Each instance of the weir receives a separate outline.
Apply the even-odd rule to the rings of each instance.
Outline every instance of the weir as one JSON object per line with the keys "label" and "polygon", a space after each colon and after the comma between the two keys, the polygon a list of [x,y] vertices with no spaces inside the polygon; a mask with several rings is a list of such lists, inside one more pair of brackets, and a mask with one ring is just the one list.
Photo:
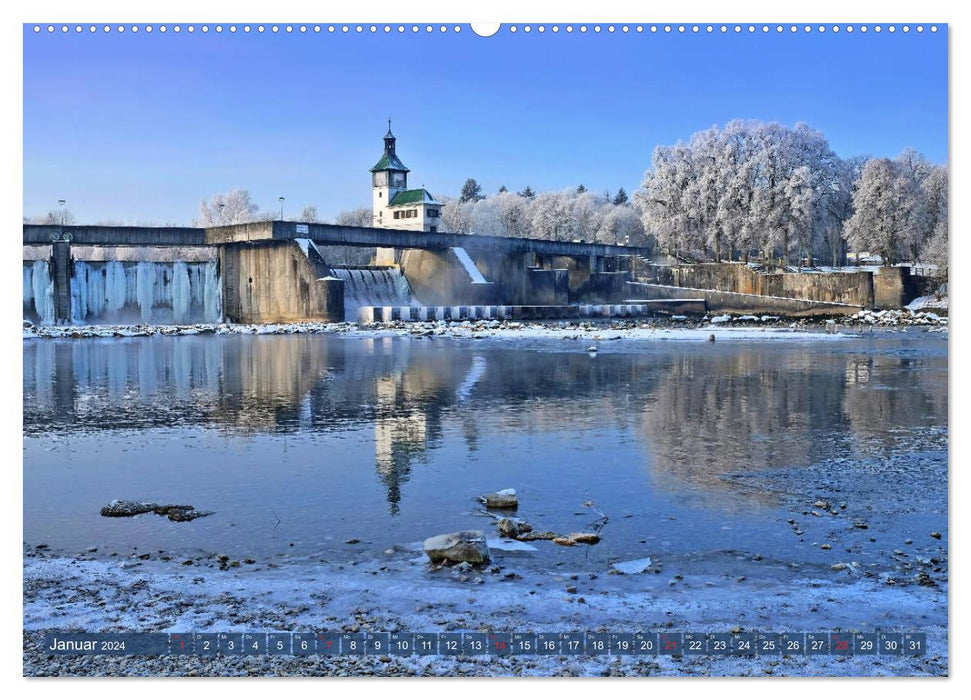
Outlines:
{"label": "weir", "polygon": [[332,274],[344,282],[344,302],[345,320],[357,320],[359,309],[370,306],[388,306],[407,307],[420,305],[414,296],[407,279],[397,266],[373,266],[362,268],[332,268]]}
{"label": "weir", "polygon": [[[278,221],[209,228],[24,225],[24,317],[36,323],[181,323],[225,321],[243,323],[356,320],[360,307],[474,304],[572,304],[586,299],[600,303],[620,302],[620,286],[605,287],[599,277],[606,256],[644,255],[642,248],[597,244]],[[327,260],[328,246],[368,247],[401,251],[396,265],[332,269]]]}
{"label": "weir", "polygon": [[[469,306],[566,307],[565,315],[583,304],[614,305],[633,299],[682,299],[685,293],[688,270],[674,283],[682,290],[635,286],[629,260],[650,253],[639,247],[308,223],[269,221],[210,228],[174,228],[24,225],[24,318],[36,323],[190,323],[194,322],[269,323],[357,320],[361,308]],[[765,293],[744,299],[718,297],[718,286],[699,285],[687,295],[692,299],[705,298],[708,308],[741,308],[753,312],[776,313],[777,297],[792,297],[784,306],[794,315],[841,315],[874,305],[897,306],[910,291],[908,276],[865,273],[840,276],[840,286],[807,277],[764,276]],[[393,252],[391,265],[332,269],[327,260],[329,246],[358,246]],[[815,290],[814,297],[799,299],[800,289]],[[784,285],[802,284],[791,291]],[[709,270],[704,265],[690,273]]]}

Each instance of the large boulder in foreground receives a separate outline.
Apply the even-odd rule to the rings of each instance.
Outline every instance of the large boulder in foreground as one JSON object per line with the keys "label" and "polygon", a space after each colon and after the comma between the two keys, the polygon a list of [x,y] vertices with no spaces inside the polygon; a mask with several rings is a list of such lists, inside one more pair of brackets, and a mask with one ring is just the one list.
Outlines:
{"label": "large boulder in foreground", "polygon": [[480,530],[470,530],[438,535],[424,540],[424,551],[433,563],[447,562],[478,564],[490,561],[490,554],[484,533]]}

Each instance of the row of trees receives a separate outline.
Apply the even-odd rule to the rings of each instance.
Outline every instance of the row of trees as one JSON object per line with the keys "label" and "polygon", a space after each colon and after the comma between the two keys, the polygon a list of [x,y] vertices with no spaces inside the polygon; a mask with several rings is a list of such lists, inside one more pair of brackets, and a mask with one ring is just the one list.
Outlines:
{"label": "row of trees", "polygon": [[754,254],[788,263],[817,258],[836,265],[843,262],[848,249],[879,254],[886,263],[934,258],[947,249],[947,168],[930,164],[923,156],[909,149],[896,159],[856,157],[842,159],[833,152],[823,134],[801,123],[790,129],[780,125],[751,121],[732,121],[723,128],[716,127],[694,134],[688,142],[656,148],[642,187],[633,195],[646,230],[654,234],[659,245],[673,253],[714,260],[747,259]]}
{"label": "row of trees", "polygon": [[640,216],[627,200],[622,189],[620,195],[612,197],[607,193],[596,195],[582,186],[557,192],[527,193],[513,193],[503,189],[491,196],[483,196],[472,199],[436,197],[443,202],[442,215],[443,227],[450,232],[515,237],[529,237],[550,240],[582,240],[616,244],[647,245],[648,241]]}

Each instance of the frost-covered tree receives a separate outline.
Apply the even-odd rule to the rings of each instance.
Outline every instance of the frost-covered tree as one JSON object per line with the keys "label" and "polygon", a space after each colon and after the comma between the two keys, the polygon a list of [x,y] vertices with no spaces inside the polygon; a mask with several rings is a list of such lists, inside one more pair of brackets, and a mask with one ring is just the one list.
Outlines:
{"label": "frost-covered tree", "polygon": [[76,221],[75,215],[68,209],[63,206],[58,208],[49,210],[46,214],[29,217],[24,217],[24,223],[46,225],[74,225]]}
{"label": "frost-covered tree", "polygon": [[508,188],[504,185],[501,185],[496,193],[501,194],[508,192]]}
{"label": "frost-covered tree", "polygon": [[546,192],[537,194],[531,206],[531,212],[530,225],[531,237],[549,240],[564,240],[573,233],[569,216],[570,210],[570,202],[562,192]]}
{"label": "frost-covered tree", "polygon": [[922,202],[917,240],[912,248],[913,259],[923,261],[926,251],[931,251],[932,256],[939,258],[941,250],[946,254],[948,237],[949,179],[946,167],[940,166],[930,166],[929,171],[920,183],[920,190]]}
{"label": "frost-covered tree", "polygon": [[752,251],[760,251],[765,258],[791,259],[811,256],[821,246],[829,222],[824,204],[840,180],[840,161],[820,133],[801,123],[792,128],[752,121],[733,121],[721,128],[716,127],[694,134],[688,143],[655,149],[652,165],[634,198],[646,230],[656,236],[659,244],[676,253],[685,253],[717,260],[747,258]]}
{"label": "frost-covered tree", "polygon": [[535,197],[535,193],[528,185],[522,190],[517,193],[520,197],[531,199]]}
{"label": "frost-covered tree", "polygon": [[460,203],[476,202],[484,198],[481,186],[474,178],[468,178],[463,185],[459,199]]}
{"label": "frost-covered tree", "polygon": [[530,233],[529,228],[530,215],[529,208],[531,200],[509,192],[503,192],[496,197],[498,208],[498,215],[503,231],[502,235],[513,237],[529,237]]}
{"label": "frost-covered tree", "polygon": [[237,188],[227,192],[214,195],[209,201],[203,200],[200,205],[200,215],[197,224],[206,227],[247,223],[257,220],[259,208],[257,204],[253,202],[249,191]]}
{"label": "frost-covered tree", "polygon": [[615,245],[626,245],[647,246],[650,242],[645,235],[643,224],[637,211],[630,206],[612,205],[601,210],[602,215],[595,239],[599,243]]}
{"label": "frost-covered tree", "polygon": [[310,223],[319,223],[320,221],[317,206],[309,205],[304,207],[300,216],[300,221]]}
{"label": "frost-covered tree", "polygon": [[366,227],[370,227],[374,226],[373,215],[372,209],[364,207],[340,211],[335,219],[335,224],[345,226]]}
{"label": "frost-covered tree", "polygon": [[442,224],[445,231],[452,233],[457,233],[466,234],[471,232],[472,228],[471,203],[464,203],[456,199],[438,196],[437,199],[443,203],[441,214]]}
{"label": "frost-covered tree", "polygon": [[919,234],[922,221],[920,189],[907,165],[884,158],[873,158],[865,164],[853,195],[854,215],[846,222],[845,231],[848,241],[855,250],[875,252],[881,256],[885,265],[891,265],[907,256]]}
{"label": "frost-covered tree", "polygon": [[612,203],[616,205],[622,205],[627,203],[629,198],[627,193],[623,187],[620,187],[616,194],[613,198]]}

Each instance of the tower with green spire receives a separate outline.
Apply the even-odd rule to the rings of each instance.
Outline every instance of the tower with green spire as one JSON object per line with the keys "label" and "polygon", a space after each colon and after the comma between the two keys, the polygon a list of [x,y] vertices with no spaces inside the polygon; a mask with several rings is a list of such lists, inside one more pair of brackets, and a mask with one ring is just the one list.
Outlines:
{"label": "tower with green spire", "polygon": [[442,205],[424,188],[408,190],[407,183],[409,170],[396,154],[396,138],[391,129],[391,120],[389,119],[387,132],[384,138],[384,151],[380,159],[370,170],[372,174],[372,197],[373,225],[377,227],[434,232],[441,230],[440,218]]}

